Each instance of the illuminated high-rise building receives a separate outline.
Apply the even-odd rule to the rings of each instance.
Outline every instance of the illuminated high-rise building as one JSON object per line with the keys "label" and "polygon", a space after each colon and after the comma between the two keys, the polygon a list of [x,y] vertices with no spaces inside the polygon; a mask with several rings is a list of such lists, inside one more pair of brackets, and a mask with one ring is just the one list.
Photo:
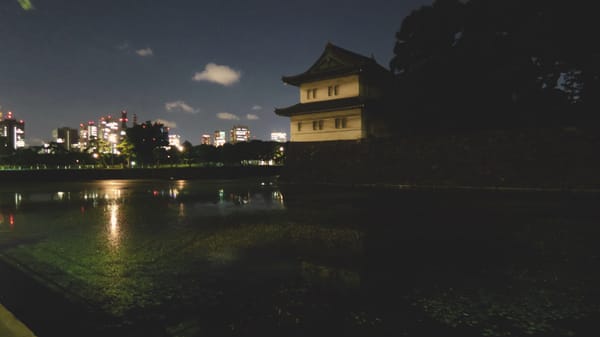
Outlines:
{"label": "illuminated high-rise building", "polygon": [[208,134],[203,134],[201,137],[201,144],[204,145],[211,145],[211,136]]}
{"label": "illuminated high-rise building", "polygon": [[99,149],[98,149],[100,153],[110,153],[117,154],[119,153],[116,146],[120,141],[120,126],[118,122],[112,118],[112,116],[108,115],[100,118],[98,132],[99,132],[98,136],[102,143]]}
{"label": "illuminated high-rise building", "polygon": [[271,135],[271,139],[272,141],[281,142],[287,142],[287,133],[283,132],[272,132]]}
{"label": "illuminated high-rise building", "polygon": [[77,129],[66,127],[63,127],[52,130],[52,135],[53,139],[59,146],[68,151],[72,150],[79,147],[79,133]]}
{"label": "illuminated high-rise building", "polygon": [[128,120],[127,116],[127,112],[126,110],[122,110],[121,113],[121,118],[119,119],[120,125],[120,129],[119,133],[120,137],[120,141],[122,141],[126,136],[127,124]]}
{"label": "illuminated high-rise building", "polygon": [[80,123],[79,128],[79,148],[82,152],[83,151],[88,147],[89,135],[87,126],[83,123]]}
{"label": "illuminated high-rise building", "polygon": [[181,144],[181,139],[180,135],[174,134],[169,134],[168,136],[169,146],[174,147],[180,151],[182,151],[183,148]]}
{"label": "illuminated high-rise building", "polygon": [[223,146],[226,142],[226,132],[221,130],[218,130],[214,132],[214,146],[219,147],[219,146]]}
{"label": "illuminated high-rise building", "polygon": [[231,130],[230,132],[231,136],[231,142],[234,143],[242,142],[246,142],[250,140],[250,133],[249,129],[245,126],[234,126]]}
{"label": "illuminated high-rise building", "polygon": [[5,117],[0,116],[0,137],[6,138],[5,146],[13,150],[24,147],[25,145],[24,137],[25,133],[25,122],[22,120],[16,120],[13,116],[13,114],[10,110]]}
{"label": "illuminated high-rise building", "polygon": [[94,121],[89,121],[88,124],[88,131],[89,139],[92,140],[97,140],[98,138],[98,127],[96,126]]}
{"label": "illuminated high-rise building", "polygon": [[90,121],[86,123],[81,123],[79,126],[79,147],[80,151],[84,151],[93,152],[96,148],[97,144],[98,133],[98,129],[94,121]]}

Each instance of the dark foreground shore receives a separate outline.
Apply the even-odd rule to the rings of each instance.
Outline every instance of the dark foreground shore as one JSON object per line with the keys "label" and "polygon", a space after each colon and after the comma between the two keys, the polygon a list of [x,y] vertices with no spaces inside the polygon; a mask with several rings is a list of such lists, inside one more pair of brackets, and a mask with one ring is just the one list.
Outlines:
{"label": "dark foreground shore", "polygon": [[62,292],[56,289],[52,289],[43,284],[43,280],[37,280],[31,275],[31,271],[26,272],[6,261],[4,256],[0,256],[0,288],[10,291],[3,291],[1,299],[3,305],[16,317],[24,320],[28,328],[32,330],[36,336],[83,336],[94,337],[111,336],[115,337],[162,336],[150,323],[133,327],[125,326],[123,323],[95,308],[75,299],[70,299],[65,295],[66,289]]}
{"label": "dark foreground shore", "polygon": [[278,175],[281,167],[277,166],[239,166],[235,167],[198,167],[154,168],[118,169],[53,169],[31,170],[0,170],[0,182],[35,181],[78,181],[104,179],[168,179],[172,180],[187,179],[232,179],[256,177],[269,177]]}

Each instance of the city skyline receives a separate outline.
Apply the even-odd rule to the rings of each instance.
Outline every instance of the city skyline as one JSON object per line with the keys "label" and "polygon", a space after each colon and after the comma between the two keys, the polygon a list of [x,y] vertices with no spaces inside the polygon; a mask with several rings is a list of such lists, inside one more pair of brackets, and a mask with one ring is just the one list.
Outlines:
{"label": "city skyline", "polygon": [[228,129],[237,124],[247,125],[253,132],[254,139],[269,140],[271,132],[289,132],[289,120],[274,114],[274,108],[289,106],[298,100],[298,90],[283,83],[280,77],[304,72],[327,43],[331,42],[364,55],[373,56],[386,69],[393,54],[394,36],[407,14],[432,1],[334,1],[323,3],[316,1],[232,1],[208,4],[185,0],[171,2],[58,0],[51,3],[32,0],[33,8],[22,8],[17,0],[0,3],[0,39],[3,43],[0,55],[0,111],[11,111],[26,122],[26,141],[28,145],[37,145],[50,138],[52,129],[63,126],[77,127],[80,123],[110,114],[114,116],[123,110],[138,116],[139,122],[158,121],[192,144],[200,144],[202,134]]}

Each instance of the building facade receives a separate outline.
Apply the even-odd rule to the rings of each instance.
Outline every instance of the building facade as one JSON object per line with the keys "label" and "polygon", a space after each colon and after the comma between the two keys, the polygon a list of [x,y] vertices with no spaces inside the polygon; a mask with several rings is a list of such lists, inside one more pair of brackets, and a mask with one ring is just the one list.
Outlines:
{"label": "building facade", "polygon": [[373,59],[349,51],[328,43],[324,51],[314,64],[306,72],[292,76],[283,76],[283,82],[299,87],[299,104],[274,110],[276,114],[290,118],[290,141],[295,142],[347,140],[355,140],[387,134],[390,126],[386,122],[386,118],[390,111],[387,101],[395,80],[392,73],[380,65]]}
{"label": "building facade", "polygon": [[81,123],[79,129],[79,147],[80,151],[84,151],[93,152],[95,151],[97,146],[98,132],[98,128],[94,121],[90,121],[86,123]]}
{"label": "building facade", "polygon": [[168,135],[169,147],[173,147],[180,151],[182,151],[183,148],[181,142],[181,136],[176,134],[170,134]]}
{"label": "building facade", "polygon": [[231,143],[246,142],[250,141],[250,130],[245,126],[235,126],[230,130],[230,135]]}
{"label": "building facade", "polygon": [[127,116],[127,112],[126,110],[122,110],[121,112],[121,116],[119,120],[120,126],[119,136],[119,140],[122,141],[126,138],[126,131],[128,126],[127,125],[128,120]]}
{"label": "building facade", "polygon": [[79,148],[80,143],[79,138],[80,133],[79,130],[67,127],[63,127],[52,130],[52,137],[55,142],[66,151],[70,151],[76,149],[74,148]]}
{"label": "building facade", "polygon": [[287,133],[283,132],[272,132],[271,135],[271,141],[282,142],[287,142]]}
{"label": "building facade", "polygon": [[13,115],[13,114],[10,110],[5,116],[0,112],[0,137],[5,139],[4,145],[11,150],[16,150],[25,147],[25,122],[22,120],[16,120]]}
{"label": "building facade", "polygon": [[104,116],[99,119],[98,123],[91,121],[79,124],[79,139],[78,146],[80,150],[92,153],[119,154],[117,147],[126,137],[127,124],[128,122],[127,111],[123,110],[120,114],[120,118],[114,118],[110,115]]}
{"label": "building facade", "polygon": [[226,137],[226,132],[221,130],[216,130],[214,133],[214,146],[217,147],[222,146],[227,142]]}
{"label": "building facade", "polygon": [[203,134],[201,137],[200,145],[211,145],[211,136],[208,134]]}

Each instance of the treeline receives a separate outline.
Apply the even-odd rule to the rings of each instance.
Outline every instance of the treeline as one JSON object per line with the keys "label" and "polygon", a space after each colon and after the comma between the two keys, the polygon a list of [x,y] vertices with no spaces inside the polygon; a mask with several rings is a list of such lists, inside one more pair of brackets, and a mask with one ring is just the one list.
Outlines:
{"label": "treeline", "polygon": [[283,163],[286,144],[272,141],[253,140],[248,142],[242,142],[233,144],[229,143],[219,147],[208,145],[199,145],[193,146],[188,141],[184,142],[181,149],[165,146],[153,147],[149,153],[140,154],[136,152],[135,147],[130,147],[130,152],[126,151],[117,155],[106,153],[101,154],[75,151],[56,151],[52,153],[40,153],[40,148],[33,148],[20,149],[11,153],[0,156],[0,165],[6,168],[40,169],[47,168],[91,168],[114,167],[133,168],[137,167],[214,166],[272,165],[278,165]]}

